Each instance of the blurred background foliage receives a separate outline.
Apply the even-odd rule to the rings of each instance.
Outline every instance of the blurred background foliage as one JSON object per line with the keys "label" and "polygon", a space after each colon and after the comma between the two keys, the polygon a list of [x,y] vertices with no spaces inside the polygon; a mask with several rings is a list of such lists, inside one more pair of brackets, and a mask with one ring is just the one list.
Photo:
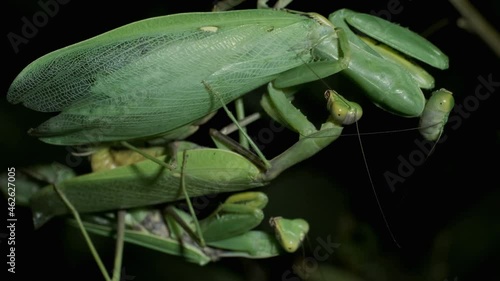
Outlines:
{"label": "blurred background foliage", "polygon": [[[420,139],[417,131],[362,136],[365,155],[381,204],[401,249],[392,241],[375,200],[357,137],[345,136],[314,157],[290,169],[269,186],[262,188],[270,197],[270,204],[265,210],[267,216],[303,217],[311,223],[311,231],[303,249],[294,254],[263,260],[228,259],[203,267],[185,263],[181,258],[168,256],[127,244],[124,253],[125,280],[252,280],[345,280],[499,280],[500,192],[498,179],[499,163],[500,125],[494,113],[498,110],[500,87],[494,86],[488,99],[480,102],[479,107],[461,119],[461,125],[453,129],[448,126],[445,132],[447,138],[437,145],[433,154],[391,191],[383,175],[388,171],[396,173],[401,157],[406,158],[418,148],[414,141]],[[422,34],[448,54],[451,68],[444,71],[429,69],[436,79],[436,87],[443,87],[453,91],[457,105],[463,105],[466,98],[475,94],[479,76],[499,82],[498,57],[477,35],[457,25],[460,15],[448,1],[431,2],[404,0],[358,1],[295,1],[288,8],[295,10],[316,12],[325,16],[337,9],[348,8],[362,12],[389,15],[391,20]],[[59,11],[24,44],[15,54],[7,38],[4,42],[6,75],[2,81],[4,94],[17,74],[30,62],[49,52],[131,22],[150,17],[191,11],[210,11],[211,1],[174,1],[106,2],[73,0],[59,6]],[[37,231],[33,231],[29,209],[16,208],[16,277],[34,274],[40,280],[65,280],[70,279],[101,280],[101,276],[78,230],[67,226],[60,220],[55,220]],[[1,163],[2,169],[56,161],[65,164],[69,152],[65,147],[50,146],[28,136],[25,132],[51,116],[9,104],[3,97],[0,101]],[[362,104],[365,112],[359,123],[360,132],[373,132],[412,128],[418,125],[417,119],[400,118],[381,111],[365,99],[361,91],[341,74],[324,81],[331,87]],[[20,33],[23,16],[29,19],[41,8],[36,1],[9,1],[5,2],[5,33]],[[310,83],[297,98],[296,102],[315,121],[320,122],[326,115],[322,94],[325,89],[323,83]],[[264,145],[264,154],[273,156],[287,148],[297,138],[294,134],[285,131],[273,133],[273,140]],[[229,122],[222,112],[189,139],[207,146],[211,145],[207,135],[209,127],[220,128]],[[497,28],[500,9],[499,1],[474,2],[483,15]],[[109,238],[93,237],[104,259],[111,267],[114,243]],[[319,262],[314,251],[324,245],[324,241],[331,241],[335,246],[326,260]],[[263,119],[249,127],[250,135],[258,136],[258,131],[269,126],[269,119]],[[260,93],[246,95],[248,111],[260,110],[257,105]],[[84,163],[75,168],[80,173],[88,172],[88,165]],[[356,134],[354,126],[345,129],[345,134]],[[250,1],[239,8],[254,8],[254,2]],[[390,7],[397,7],[398,13],[386,13]],[[2,254],[6,244],[2,241]]]}

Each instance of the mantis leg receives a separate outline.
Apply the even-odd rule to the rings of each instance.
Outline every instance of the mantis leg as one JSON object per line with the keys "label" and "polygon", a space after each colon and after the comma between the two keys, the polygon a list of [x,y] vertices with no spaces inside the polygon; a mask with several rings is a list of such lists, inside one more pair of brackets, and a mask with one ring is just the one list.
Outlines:
{"label": "mantis leg", "polygon": [[[72,213],[77,223],[99,268],[106,281],[116,281],[121,280],[121,274],[124,244],[125,226],[125,220],[126,210],[121,210],[117,211],[117,227],[115,260],[114,262],[112,279],[109,277],[108,273],[87,232],[85,226],[84,226],[77,210],[55,183],[53,187],[64,203]],[[116,167],[115,163],[112,163],[105,158],[110,155],[109,151],[107,148],[104,153],[103,150],[99,151],[96,158],[101,158],[101,162],[106,162],[110,165],[100,164],[93,164],[93,171],[112,169]]]}
{"label": "mantis leg", "polygon": [[[220,1],[216,1],[213,8],[212,7],[212,11],[225,11],[232,10],[232,9],[240,4],[246,0],[222,0]],[[283,9],[290,4],[293,0],[278,0],[272,8],[277,9]],[[260,9],[270,9],[269,5],[267,5],[268,0],[258,0],[257,3],[257,8]]]}
{"label": "mantis leg", "polygon": [[299,134],[299,140],[291,147],[270,161],[272,166],[264,175],[265,180],[271,180],[278,176],[281,172],[298,163],[309,158],[334,141],[340,136],[344,125],[351,124],[358,120],[362,115],[361,107],[356,103],[348,101],[333,90],[326,91],[325,96],[330,114],[326,122],[322,124],[319,130],[287,99],[284,91],[274,88],[272,84],[268,84],[268,93],[262,97],[261,103],[266,112],[273,118]]}
{"label": "mantis leg", "polygon": [[[274,5],[272,8],[276,9],[283,9],[287,7],[293,0],[278,0]],[[267,9],[271,8],[267,3],[270,0],[258,0],[257,3],[257,8],[260,9]]]}
{"label": "mantis leg", "polygon": [[[238,120],[238,122],[240,122],[245,118],[245,114],[243,100],[242,98],[237,98],[239,99],[235,100],[236,116]],[[241,146],[248,149],[249,148],[249,144],[248,140],[243,132],[243,130],[246,134],[246,129],[243,125],[242,130],[242,131],[239,132],[239,141]]]}
{"label": "mantis leg", "polygon": [[202,81],[202,82],[206,89],[208,93],[215,95],[220,101],[222,105],[223,108],[233,123],[237,126],[239,130],[245,137],[248,141],[250,145],[254,150],[265,165],[266,167],[270,167],[270,164],[257,146],[252,140],[246,133],[246,132],[232,113],[227,107],[224,102],[220,96],[206,81]]}

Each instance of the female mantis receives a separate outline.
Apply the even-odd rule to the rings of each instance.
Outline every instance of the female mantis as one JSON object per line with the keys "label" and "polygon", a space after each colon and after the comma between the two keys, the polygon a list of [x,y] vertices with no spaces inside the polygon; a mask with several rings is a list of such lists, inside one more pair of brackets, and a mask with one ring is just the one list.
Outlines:
{"label": "female mantis", "polygon": [[[21,103],[34,110],[61,113],[29,132],[45,142],[61,145],[93,144],[161,137],[169,140],[187,136],[191,124],[220,108],[222,104],[207,89],[206,85],[219,94],[224,104],[232,101],[254,89],[273,80],[276,88],[285,88],[328,76],[343,70],[364,88],[376,105],[390,112],[407,117],[421,116],[426,101],[420,88],[433,86],[432,77],[420,69],[413,71],[402,63],[392,63],[351,31],[351,26],[403,53],[438,68],[445,69],[449,63],[447,57],[427,40],[408,30],[370,15],[359,14],[349,10],[340,10],[330,15],[329,20],[317,14],[263,9],[208,13],[190,13],[153,18],[133,23],[48,54],[33,62],[22,71],[9,88],[8,100],[13,103]],[[425,77],[426,83],[418,84],[414,76]]]}

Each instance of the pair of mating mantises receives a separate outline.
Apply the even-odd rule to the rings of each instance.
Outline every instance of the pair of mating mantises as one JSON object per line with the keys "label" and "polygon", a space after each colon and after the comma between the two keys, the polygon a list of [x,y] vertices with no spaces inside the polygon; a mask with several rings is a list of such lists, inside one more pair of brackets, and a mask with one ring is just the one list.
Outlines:
{"label": "pair of mating mantises", "polygon": [[[69,178],[43,188],[32,196],[30,202],[37,228],[52,217],[72,212],[88,241],[87,231],[105,235],[116,233],[118,243],[115,269],[119,270],[124,240],[167,253],[184,256],[190,261],[202,264],[227,256],[262,258],[277,255],[283,248],[289,251],[297,249],[309,228],[304,220],[271,219],[276,235],[253,230],[263,219],[262,209],[268,201],[263,193],[249,192],[232,194],[212,215],[198,221],[188,198],[224,192],[238,192],[265,185],[286,169],[314,155],[341,135],[343,126],[357,122],[362,114],[361,107],[330,90],[325,93],[329,117],[318,130],[288,99],[300,84],[326,77],[341,71],[361,87],[378,107],[403,117],[421,117],[421,132],[427,140],[439,139],[453,104],[452,93],[443,89],[435,91],[427,101],[421,90],[435,87],[433,77],[407,57],[441,69],[448,68],[448,59],[436,46],[409,30],[376,17],[343,9],[333,13],[327,19],[317,14],[282,10],[261,9],[224,12],[179,14],[148,19],[124,26],[48,54],[34,61],[19,74],[9,89],[8,98],[11,103],[22,103],[33,110],[61,112],[29,132],[45,142],[58,145],[79,145],[93,143],[120,144],[131,150],[117,151],[106,148],[92,154],[93,173]],[[256,154],[215,131],[210,133],[218,148],[203,148],[182,139],[191,134],[218,109],[223,107],[235,124],[239,123],[224,105],[267,83],[267,91],[261,101],[262,108],[274,119],[299,134],[299,141],[269,162],[247,136]],[[189,214],[169,206],[165,212],[141,207],[176,201],[184,198],[188,201]],[[121,209],[116,217],[101,216],[99,220],[82,222],[78,213],[102,212]],[[133,144],[146,139],[159,139],[168,144],[167,148],[153,147],[139,149]],[[97,254],[94,254],[106,279],[111,280]],[[243,136],[246,131],[238,125]],[[112,225],[117,218],[118,228]]]}

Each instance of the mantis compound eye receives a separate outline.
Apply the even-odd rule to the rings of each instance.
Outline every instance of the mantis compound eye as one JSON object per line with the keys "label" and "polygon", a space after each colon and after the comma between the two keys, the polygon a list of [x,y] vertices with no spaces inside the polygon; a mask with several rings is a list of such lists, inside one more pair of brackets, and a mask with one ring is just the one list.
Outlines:
{"label": "mantis compound eye", "polygon": [[363,113],[361,106],[357,103],[346,100],[346,99],[333,90],[327,90],[325,93],[325,97],[327,100],[327,107],[330,112],[334,123],[341,125],[349,125],[354,123],[360,119]]}

